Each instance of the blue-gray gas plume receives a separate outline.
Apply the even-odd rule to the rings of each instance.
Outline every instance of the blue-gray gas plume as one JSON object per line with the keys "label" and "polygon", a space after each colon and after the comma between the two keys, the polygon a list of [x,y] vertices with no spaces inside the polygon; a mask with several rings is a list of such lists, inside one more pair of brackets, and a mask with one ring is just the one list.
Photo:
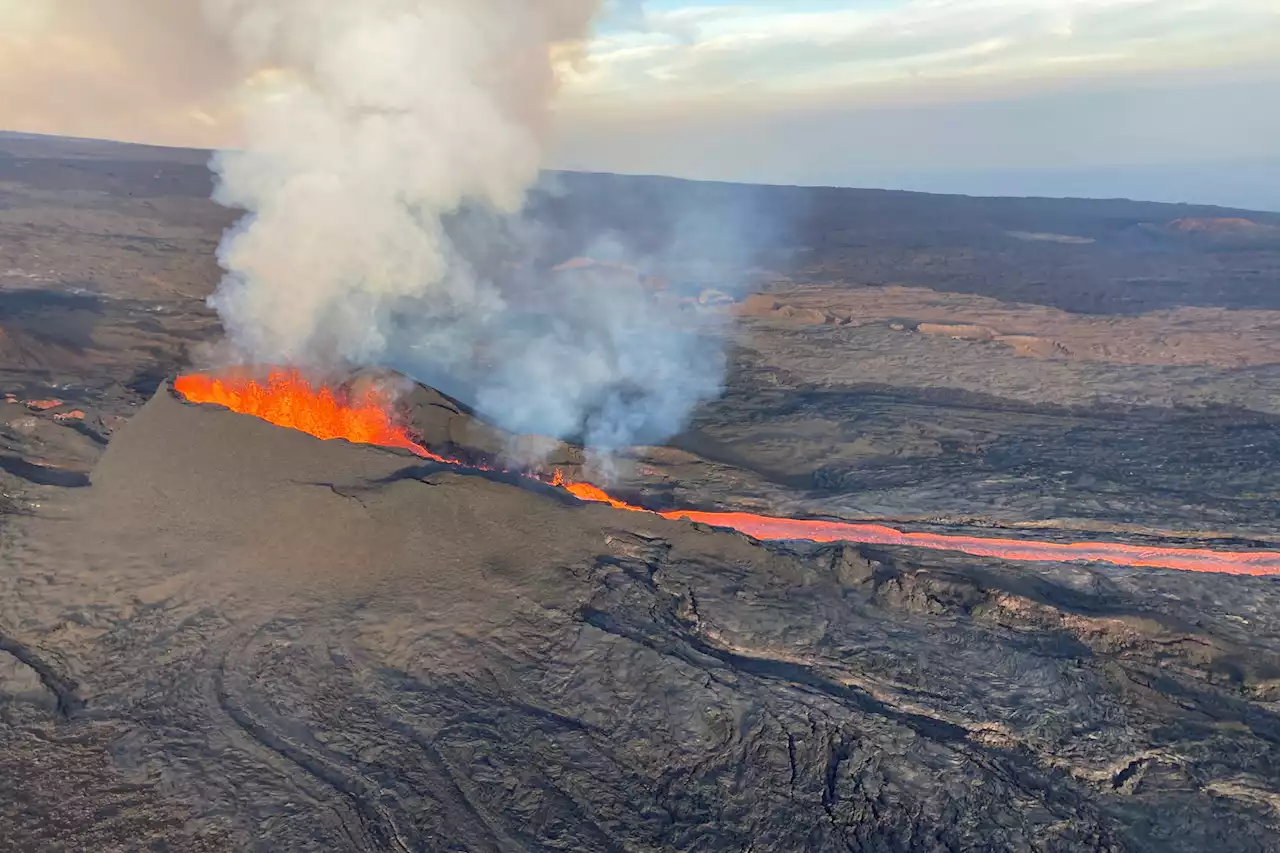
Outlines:
{"label": "blue-gray gas plume", "polygon": [[[658,260],[641,258],[617,236],[605,234],[588,243],[580,256],[549,272],[530,262],[526,271],[502,278],[503,310],[489,316],[448,316],[411,302],[399,311],[388,349],[392,366],[473,403],[478,410],[511,432],[569,438],[606,453],[628,445],[661,441],[681,429],[695,405],[720,393],[724,370],[723,344],[727,315],[708,310],[645,269],[670,266]],[[516,257],[543,254],[533,247],[525,247]]]}

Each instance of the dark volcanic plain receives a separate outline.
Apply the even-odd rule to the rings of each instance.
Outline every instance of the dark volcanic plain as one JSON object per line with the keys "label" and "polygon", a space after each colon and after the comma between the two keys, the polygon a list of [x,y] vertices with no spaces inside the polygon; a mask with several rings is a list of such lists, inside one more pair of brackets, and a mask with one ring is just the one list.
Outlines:
{"label": "dark volcanic plain", "polygon": [[[0,850],[779,851],[1280,851],[1280,580],[1079,564],[1017,563],[914,549],[761,544],[739,534],[588,504],[526,479],[430,465],[399,451],[328,442],[174,396],[166,382],[221,332],[204,299],[217,284],[216,243],[235,215],[212,204],[204,153],[0,134],[0,631]],[[1280,215],[1118,201],[994,200],[846,190],[741,187],[598,175],[562,175],[532,206],[552,237],[530,263],[550,275],[640,275],[689,309],[731,312],[729,386],[669,447],[634,449],[615,491],[637,504],[895,521],[901,528],[1004,536],[1276,550],[1280,536]],[[657,256],[690,206],[746,224],[748,241],[767,248],[748,264],[727,244],[638,270],[572,260],[602,227],[625,234],[637,257]],[[406,403],[426,442],[480,458],[504,442],[462,408],[421,388]],[[564,445],[553,460],[577,475],[582,453]]]}

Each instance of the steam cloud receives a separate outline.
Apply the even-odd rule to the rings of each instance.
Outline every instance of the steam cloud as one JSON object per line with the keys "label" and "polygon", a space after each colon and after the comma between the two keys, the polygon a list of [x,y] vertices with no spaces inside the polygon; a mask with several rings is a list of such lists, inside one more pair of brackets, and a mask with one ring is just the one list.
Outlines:
{"label": "steam cloud", "polygon": [[[559,65],[575,61],[597,12],[635,17],[638,0],[193,0],[31,0],[39,14],[25,15],[28,34],[50,26],[82,54],[104,57],[127,74],[139,103],[155,95],[166,114],[216,102],[237,118],[242,146],[215,155],[216,201],[248,213],[223,241],[218,256],[227,273],[212,301],[229,335],[223,358],[254,363],[285,363],[325,369],[370,365],[393,366],[467,401],[511,431],[578,438],[600,451],[663,439],[679,429],[696,403],[718,393],[724,367],[719,345],[704,321],[652,296],[633,276],[602,281],[548,277],[545,264],[532,264],[545,235],[520,213],[539,176]],[[577,250],[634,261],[621,242],[600,234],[597,243]],[[39,39],[24,37],[25,56],[39,56]]]}
{"label": "steam cloud", "polygon": [[567,55],[585,35],[598,6],[595,0],[380,0],[322,4],[307,0],[207,0],[207,8],[247,68],[272,68],[245,109],[246,148],[217,156],[218,201],[251,213],[224,242],[219,256],[229,275],[212,301],[245,359],[296,364],[389,364],[473,401],[481,411],[515,432],[582,438],[598,451],[665,437],[678,430],[694,404],[718,391],[722,359],[706,337],[689,333],[635,281],[584,284],[523,282],[525,293],[542,293],[539,313],[513,307],[497,283],[478,274],[453,237],[460,232],[482,252],[537,240],[517,215],[538,175],[556,80],[553,55]]}
{"label": "steam cloud", "polygon": [[540,166],[539,134],[555,82],[548,54],[555,43],[582,35],[596,4],[587,0],[533,3],[522,0],[370,0],[321,4],[308,0],[206,0],[212,19],[227,33],[246,68],[270,67],[245,109],[246,148],[217,156],[217,201],[252,213],[223,244],[220,258],[231,274],[214,301],[237,342],[255,357],[295,363],[342,358],[365,364],[386,352],[386,312],[403,299],[418,298],[436,313],[483,317],[501,309],[497,296],[459,268],[441,220],[468,200],[505,212],[517,211]]}

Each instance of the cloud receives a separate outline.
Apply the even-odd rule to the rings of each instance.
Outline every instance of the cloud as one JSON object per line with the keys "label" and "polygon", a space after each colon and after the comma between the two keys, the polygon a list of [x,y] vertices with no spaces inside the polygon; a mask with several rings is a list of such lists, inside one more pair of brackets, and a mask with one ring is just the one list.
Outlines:
{"label": "cloud", "polygon": [[1280,136],[1280,113],[1268,107],[1280,101],[1280,62],[1243,67],[1152,72],[1037,82],[987,98],[972,90],[952,90],[947,98],[912,100],[903,89],[877,103],[860,96],[830,97],[817,102],[732,104],[723,108],[682,109],[656,106],[608,115],[581,114],[561,124],[553,162],[561,168],[673,175],[726,181],[897,188],[937,192],[1125,197],[1216,203],[1275,209],[1280,203],[1280,179],[1273,141]]}
{"label": "cloud", "polygon": [[215,145],[235,137],[234,105],[228,95],[240,79],[223,43],[204,28],[198,0],[0,0],[0,128],[59,134],[141,140],[166,144]]}
{"label": "cloud", "polygon": [[[647,27],[604,32],[591,46],[589,63],[565,93],[569,105],[590,108],[621,102],[703,102],[718,98],[823,97],[839,92],[912,82],[920,86],[965,79],[1010,80],[1031,77],[1053,78],[1083,70],[1111,71],[1229,64],[1275,56],[1280,46],[1280,5],[1268,0],[901,0],[865,6],[845,3],[670,4],[646,10]],[[694,36],[683,40],[670,36],[672,27]]]}
{"label": "cloud", "polygon": [[[953,98],[956,85],[990,88],[1033,80],[1239,64],[1280,55],[1280,5],[1271,0],[887,0],[870,4],[813,0],[721,3],[701,0],[610,0],[583,62],[570,72],[560,102],[567,117],[669,104],[694,109],[730,102],[759,105],[809,99],[815,104],[856,92],[869,99]],[[236,68],[224,45],[199,24],[201,0],[0,0],[0,128],[104,136],[175,144],[218,145],[237,140]]]}
{"label": "cloud", "polygon": [[[566,81],[556,104],[561,137],[556,165],[753,180],[865,182],[875,169],[980,168],[1016,161],[1025,169],[1053,163],[1137,163],[1163,158],[1256,157],[1275,140],[1273,104],[1280,56],[1280,4],[1272,0],[626,0],[604,0],[606,12],[587,47],[564,52]],[[202,0],[0,0],[0,128],[202,146],[234,145],[241,140],[238,92],[246,74],[198,21]],[[1213,78],[1213,92],[1196,88]]]}
{"label": "cloud", "polygon": [[645,0],[606,0],[597,27],[598,32],[609,34],[625,33],[655,35],[667,37],[679,43],[696,43],[699,33],[696,24],[685,16],[662,13],[655,14]]}

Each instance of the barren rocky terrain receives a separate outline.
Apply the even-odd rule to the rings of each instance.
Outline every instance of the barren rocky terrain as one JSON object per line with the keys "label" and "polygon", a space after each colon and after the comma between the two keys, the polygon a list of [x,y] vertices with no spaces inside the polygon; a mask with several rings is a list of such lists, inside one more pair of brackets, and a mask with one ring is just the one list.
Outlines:
{"label": "barren rocky terrain", "polygon": [[[1280,581],[1089,564],[1019,563],[918,549],[758,542],[732,532],[584,503],[529,479],[435,466],[404,452],[325,441],[175,397],[166,383],[220,333],[204,300],[217,283],[216,242],[235,215],[212,204],[203,153],[0,135],[0,813],[0,850],[1163,851],[1280,851]],[[1280,545],[1280,254],[1279,215],[1118,201],[993,200],[845,190],[741,187],[595,175],[557,175],[531,206],[550,236],[532,261],[550,276],[583,272],[594,228],[626,233],[633,258],[609,273],[647,276],[657,294],[733,318],[723,329],[731,365],[726,391],[665,447],[634,449],[613,489],[633,503],[889,521],[910,529],[1239,549]],[[408,403],[423,439],[480,455],[502,444],[466,410],[421,388]],[[735,219],[737,238],[671,252],[691,209],[700,222]],[[583,457],[566,445],[554,460],[574,472]]]}

